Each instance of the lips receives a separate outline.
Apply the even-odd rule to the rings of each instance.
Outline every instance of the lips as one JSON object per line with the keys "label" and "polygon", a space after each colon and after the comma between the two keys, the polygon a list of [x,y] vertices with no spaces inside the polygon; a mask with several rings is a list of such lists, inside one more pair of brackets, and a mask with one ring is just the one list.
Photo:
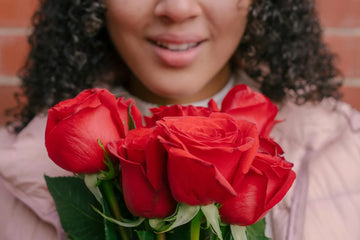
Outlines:
{"label": "lips", "polygon": [[155,54],[162,64],[169,67],[185,67],[189,65],[197,59],[201,51],[202,46],[206,39],[202,37],[190,35],[175,36],[165,34],[167,35],[159,35],[155,37],[149,39]]}

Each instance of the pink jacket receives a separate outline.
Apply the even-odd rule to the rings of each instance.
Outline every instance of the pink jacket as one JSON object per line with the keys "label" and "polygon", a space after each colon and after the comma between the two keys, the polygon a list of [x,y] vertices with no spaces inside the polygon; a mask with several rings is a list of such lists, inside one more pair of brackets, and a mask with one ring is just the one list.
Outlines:
{"label": "pink jacket", "polygon": [[346,104],[327,99],[318,105],[308,104],[301,106],[289,103],[281,108],[277,118],[286,120],[277,125],[272,133],[272,135],[284,149],[286,159],[294,163],[295,170],[297,177],[293,186],[281,203],[274,208],[269,216],[272,227],[274,239],[299,240],[303,239],[307,240],[330,239],[334,240],[349,239],[360,239],[360,151],[360,114]]}

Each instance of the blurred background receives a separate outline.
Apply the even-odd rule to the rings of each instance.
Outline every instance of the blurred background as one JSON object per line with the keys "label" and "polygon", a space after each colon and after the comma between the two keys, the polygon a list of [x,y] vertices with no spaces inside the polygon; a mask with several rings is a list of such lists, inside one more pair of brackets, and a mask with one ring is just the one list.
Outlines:
{"label": "blurred background", "polygon": [[[345,78],[344,85],[341,90],[344,95],[343,101],[347,102],[360,111],[360,4],[359,0],[320,0],[316,0],[317,8],[322,25],[324,29],[324,39],[334,53],[338,55],[337,65],[343,73]],[[4,111],[10,107],[17,106],[13,94],[19,90],[20,81],[17,77],[17,71],[21,67],[28,52],[27,37],[31,33],[30,22],[30,17],[37,7],[38,0],[0,0],[0,126],[5,124],[10,118],[4,115]]]}

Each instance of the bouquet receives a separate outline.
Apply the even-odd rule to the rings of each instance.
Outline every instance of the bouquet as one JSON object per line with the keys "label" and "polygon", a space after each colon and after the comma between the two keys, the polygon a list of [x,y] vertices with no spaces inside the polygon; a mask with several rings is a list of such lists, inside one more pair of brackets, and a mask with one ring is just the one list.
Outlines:
{"label": "bouquet", "polygon": [[295,179],[295,174],[292,170],[293,165],[284,159],[281,147],[268,136],[276,122],[277,108],[264,95],[254,92],[245,85],[238,85],[227,94],[220,109],[213,100],[209,100],[208,107],[186,106],[179,105],[163,106],[151,109],[152,117],[143,117],[132,99],[117,98],[105,89],[86,89],[73,99],[66,100],[49,109],[45,138],[46,147],[50,158],[58,165],[64,169],[74,173],[74,177],[60,177],[52,178],[45,176],[49,190],[53,197],[63,228],[71,239],[141,240],[170,239],[222,239],[267,239],[264,233],[266,213],[284,197]]}

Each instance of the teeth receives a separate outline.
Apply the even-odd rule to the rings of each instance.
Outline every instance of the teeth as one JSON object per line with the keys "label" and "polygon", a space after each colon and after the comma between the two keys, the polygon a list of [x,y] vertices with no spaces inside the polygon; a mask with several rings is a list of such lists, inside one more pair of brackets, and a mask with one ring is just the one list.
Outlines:
{"label": "teeth", "polygon": [[194,47],[198,45],[198,43],[192,43],[176,44],[172,44],[159,42],[155,42],[156,44],[157,45],[163,48],[165,48],[172,51],[185,51]]}

